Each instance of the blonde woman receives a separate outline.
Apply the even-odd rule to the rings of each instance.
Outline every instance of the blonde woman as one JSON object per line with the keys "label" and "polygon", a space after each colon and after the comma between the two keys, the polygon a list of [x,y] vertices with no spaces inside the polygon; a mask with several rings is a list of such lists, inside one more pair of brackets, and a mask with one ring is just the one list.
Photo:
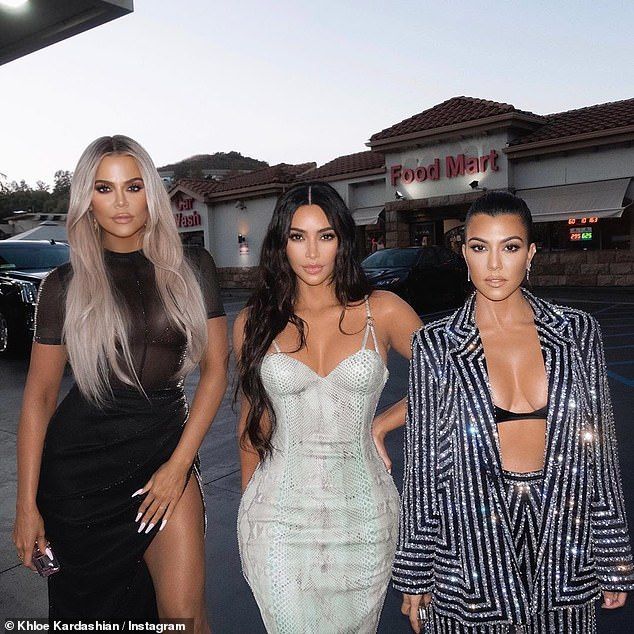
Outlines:
{"label": "blonde woman", "polygon": [[[184,254],[161,179],[146,151],[130,138],[118,136],[98,138],[82,154],[73,177],[68,222],[71,262],[54,270],[41,285],[35,335],[18,433],[18,494],[14,541],[24,565],[34,570],[32,555],[36,544],[42,552],[49,545],[59,562],[61,570],[49,577],[50,618],[151,621],[157,618],[193,618],[197,631],[209,631],[204,608],[204,509],[196,454],[226,390],[227,329],[212,257],[201,248]],[[190,410],[183,391],[183,377],[198,363],[201,375]],[[76,383],[56,407],[61,377],[68,360]]]}

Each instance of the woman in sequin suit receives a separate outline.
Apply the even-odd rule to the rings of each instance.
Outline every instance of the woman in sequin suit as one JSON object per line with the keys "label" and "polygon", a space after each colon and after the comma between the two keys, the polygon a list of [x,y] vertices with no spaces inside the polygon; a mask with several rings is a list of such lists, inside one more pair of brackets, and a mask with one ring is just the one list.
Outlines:
{"label": "woman in sequin suit", "polygon": [[521,287],[534,255],[530,213],[524,202],[508,193],[489,193],[474,203],[467,216],[464,253],[476,291],[459,311],[426,327],[415,335],[410,372],[405,468],[399,542],[393,572],[395,586],[409,595],[411,625],[418,633],[417,607],[431,602],[429,631],[438,633],[479,634],[517,632],[587,634],[596,631],[594,600],[602,594],[604,608],[621,607],[634,583],[634,572],[615,444],[614,425],[600,331],[595,319],[582,311],[558,307],[537,298]]}
{"label": "woman in sequin suit", "polygon": [[235,323],[234,336],[243,396],[240,421],[243,494],[238,516],[238,533],[243,572],[253,591],[268,632],[282,634],[375,633],[388,584],[398,531],[398,494],[389,472],[390,464],[383,445],[384,433],[404,423],[406,404],[404,399],[374,419],[375,410],[388,375],[385,360],[389,348],[408,356],[411,333],[421,326],[419,318],[405,302],[388,292],[371,292],[354,255],[354,222],[338,193],[326,183],[314,183],[291,188],[278,202],[263,245],[261,260],[262,282]]}
{"label": "woman in sequin suit", "polygon": [[[156,621],[160,618],[194,618],[196,632],[208,631],[204,599],[204,509],[196,454],[226,389],[226,325],[214,263],[204,248],[183,251],[163,184],[146,150],[125,136],[100,137],[84,151],[72,178],[68,224],[71,262],[53,270],[42,283],[37,306],[35,335],[18,434],[18,494],[14,539],[23,564],[32,568],[31,556],[36,542],[43,551],[49,539],[61,570],[49,577],[49,617],[57,621]],[[200,378],[190,411],[183,387],[185,374],[199,363]],[[56,405],[65,362],[69,361],[75,382],[68,394]]]}

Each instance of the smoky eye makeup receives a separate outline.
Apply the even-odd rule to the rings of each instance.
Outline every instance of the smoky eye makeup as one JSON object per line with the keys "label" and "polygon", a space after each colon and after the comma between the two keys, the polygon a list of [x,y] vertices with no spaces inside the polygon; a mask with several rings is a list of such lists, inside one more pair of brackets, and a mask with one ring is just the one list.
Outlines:
{"label": "smoky eye makeup", "polygon": [[[126,183],[126,188],[138,190],[144,187],[144,180],[140,177],[135,179],[132,179]],[[94,187],[96,191],[102,190],[106,191],[112,189],[112,183],[105,181],[101,181],[97,180]]]}
{"label": "smoky eye makeup", "polygon": [[486,248],[486,244],[478,239],[473,238],[469,240],[468,244],[468,248],[474,251],[479,252],[485,249]]}

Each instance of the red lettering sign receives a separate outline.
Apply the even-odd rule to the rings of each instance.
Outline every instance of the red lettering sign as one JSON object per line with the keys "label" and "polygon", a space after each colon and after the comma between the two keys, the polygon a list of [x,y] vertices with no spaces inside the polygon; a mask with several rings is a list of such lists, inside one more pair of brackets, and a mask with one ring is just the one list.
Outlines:
{"label": "red lettering sign", "polygon": [[181,211],[185,211],[193,209],[194,199],[192,198],[181,198],[176,204],[178,210]]}
{"label": "red lettering sign", "polygon": [[177,227],[178,228],[187,228],[194,227],[202,225],[202,218],[198,212],[195,211],[191,214],[185,214],[178,212],[174,215]]}
{"label": "red lettering sign", "polygon": [[405,168],[402,173],[401,178],[402,182],[405,184],[411,184],[415,179],[415,174],[413,170],[408,168]]}
{"label": "red lettering sign", "polygon": [[[446,156],[444,160],[446,178],[453,178],[466,175],[472,175],[489,170],[494,171],[499,171],[499,166],[497,162],[499,155],[493,148],[488,154],[477,157],[473,157],[460,154],[453,156]],[[427,180],[439,180],[441,176],[441,162],[440,158],[436,158],[428,167],[420,166],[414,169],[405,167],[401,164],[391,165],[390,170],[390,181],[392,186],[396,186],[399,180],[406,185],[415,182],[423,182]]]}
{"label": "red lettering sign", "polygon": [[465,154],[461,154],[455,157],[447,156],[445,160],[446,166],[446,174],[448,178],[452,178],[464,175],[465,171]]}

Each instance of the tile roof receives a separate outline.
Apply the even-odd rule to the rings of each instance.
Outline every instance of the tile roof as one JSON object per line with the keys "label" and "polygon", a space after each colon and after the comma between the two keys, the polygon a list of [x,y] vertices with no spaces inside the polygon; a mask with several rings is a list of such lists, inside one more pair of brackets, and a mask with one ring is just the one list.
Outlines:
{"label": "tile roof", "polygon": [[202,196],[207,196],[217,189],[219,182],[209,179],[193,179],[185,178],[183,179],[179,179],[170,189],[170,193],[176,188],[180,186],[186,189]]}
{"label": "tile roof", "polygon": [[605,103],[559,113],[550,114],[545,116],[546,123],[537,129],[510,143],[511,146],[520,145],[541,141],[560,139],[580,134],[603,131],[629,126],[634,126],[634,99]]}
{"label": "tile roof", "polygon": [[463,96],[458,96],[447,100],[422,112],[383,130],[371,136],[371,142],[407,134],[428,130],[503,114],[516,113],[537,117],[532,113],[516,109],[514,105],[487,100]]}
{"label": "tile roof", "polygon": [[219,188],[214,191],[215,193],[253,187],[261,185],[280,184],[286,184],[294,182],[299,176],[316,167],[314,162],[294,165],[282,163],[225,179],[218,182]]}
{"label": "tile roof", "polygon": [[338,157],[307,173],[302,178],[306,180],[311,179],[311,180],[324,179],[334,176],[376,169],[380,169],[385,167],[384,155],[380,153],[372,151],[365,151]]}
{"label": "tile roof", "polygon": [[317,165],[313,162],[293,165],[283,163],[226,178],[219,181],[199,179],[179,179],[170,190],[170,193],[180,186],[184,188],[207,198],[227,192],[263,186],[279,184],[289,184],[295,182],[298,177],[312,169]]}

